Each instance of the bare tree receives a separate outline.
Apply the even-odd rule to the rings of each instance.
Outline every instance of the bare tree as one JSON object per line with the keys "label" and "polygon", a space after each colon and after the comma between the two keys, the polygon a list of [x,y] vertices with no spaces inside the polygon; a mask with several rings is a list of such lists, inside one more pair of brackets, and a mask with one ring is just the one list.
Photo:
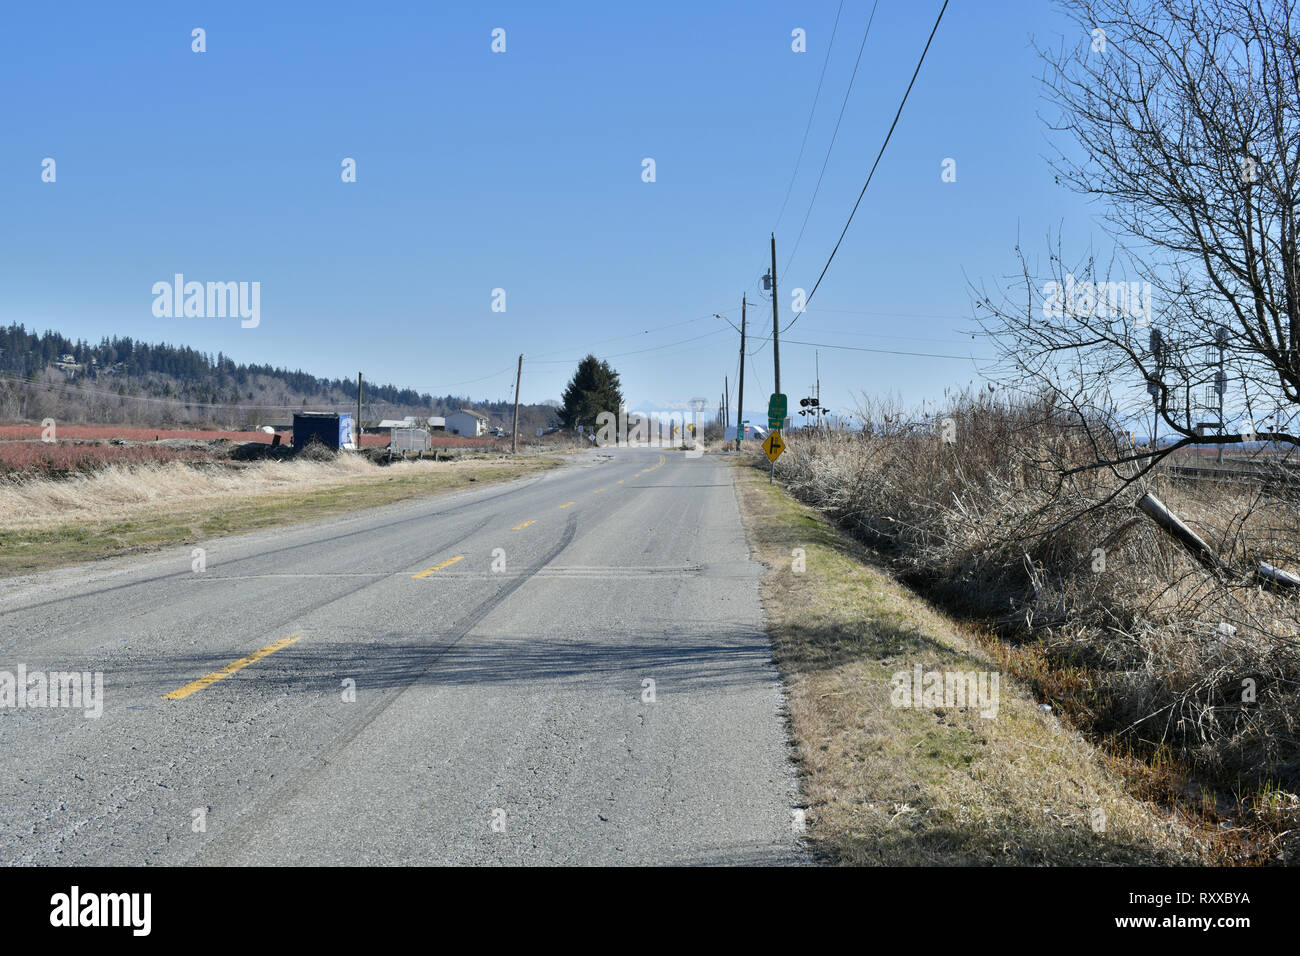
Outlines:
{"label": "bare tree", "polygon": [[[1267,441],[1293,446],[1298,442],[1290,424],[1300,402],[1300,259],[1297,254],[1300,165],[1300,50],[1292,0],[1058,0],[1078,34],[1055,49],[1040,48],[1046,97],[1060,112],[1050,121],[1058,151],[1051,162],[1058,181],[1098,201],[1116,245],[1103,264],[1090,254],[1066,263],[1058,237],[1039,276],[1018,246],[1020,273],[996,300],[980,288],[975,295],[979,321],[997,346],[1006,379],[1039,395],[1048,394],[1096,454],[1079,468],[1110,467],[1131,482],[1183,445]],[[1170,439],[1139,449],[1122,441],[1146,408],[1150,434]],[[1195,422],[1202,412],[1217,425],[1204,435]],[[1235,430],[1227,428],[1228,411],[1243,421]]]}

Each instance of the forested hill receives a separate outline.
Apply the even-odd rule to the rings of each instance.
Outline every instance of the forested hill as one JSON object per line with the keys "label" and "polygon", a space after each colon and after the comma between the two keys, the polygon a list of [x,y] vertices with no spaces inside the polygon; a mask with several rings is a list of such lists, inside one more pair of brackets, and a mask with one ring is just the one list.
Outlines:
{"label": "forested hill", "polygon": [[[0,418],[39,419],[48,415],[65,420],[139,421],[156,423],[205,421],[250,424],[289,414],[296,408],[349,407],[356,399],[356,380],[322,378],[303,371],[267,365],[236,363],[222,353],[214,355],[185,346],[146,343],[127,337],[104,338],[96,345],[51,331],[37,333],[15,324],[0,328]],[[363,419],[442,414],[472,403],[467,397],[451,394],[440,396],[365,381]],[[514,405],[500,400],[472,404],[498,422]],[[537,406],[520,415],[527,421],[552,418],[546,406]]]}

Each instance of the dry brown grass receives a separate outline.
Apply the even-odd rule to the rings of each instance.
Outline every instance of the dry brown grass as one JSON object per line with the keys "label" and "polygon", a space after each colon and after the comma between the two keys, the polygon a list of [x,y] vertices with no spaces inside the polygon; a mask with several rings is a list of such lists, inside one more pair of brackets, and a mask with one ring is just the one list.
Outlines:
{"label": "dry brown grass", "polygon": [[197,468],[183,463],[137,466],[111,465],[99,470],[61,480],[23,477],[0,481],[0,527],[5,529],[42,528],[72,520],[123,520],[158,508],[203,506],[220,500],[292,489],[304,490],[345,481],[375,481],[396,473],[398,469],[433,468],[432,462],[396,464],[391,472],[356,456],[340,456],[326,460],[266,461],[243,467],[217,466]]}
{"label": "dry brown grass", "polygon": [[40,479],[0,480],[0,574],[16,574],[153,548],[194,542],[209,537],[296,522],[468,487],[470,483],[506,480],[560,465],[560,459],[480,457],[448,462],[410,460],[382,467],[358,456],[344,455],[321,461],[297,460],[197,467],[178,464],[110,468],[64,480]]}
{"label": "dry brown grass", "polygon": [[[1117,769],[1098,759],[1096,748],[1049,713],[1041,711],[1029,687],[1003,674],[997,716],[989,719],[968,708],[915,709],[891,707],[889,677],[918,663],[926,670],[989,671],[1000,665],[981,645],[874,564],[868,551],[750,468],[733,471],[751,550],[770,568],[761,587],[775,656],[786,686],[807,808],[808,834],[816,849],[830,861],[853,865],[1065,865],[1210,862],[1223,857],[1217,837],[1128,794]],[[797,574],[791,566],[793,548],[804,549],[807,570]],[[1094,828],[1094,812],[1104,812],[1104,826]]]}
{"label": "dry brown grass", "polygon": [[[944,444],[931,429],[907,428],[903,414],[864,436],[791,436],[776,473],[798,496],[824,510],[852,533],[876,546],[899,577],[984,628],[990,653],[1122,760],[1132,759],[1144,792],[1184,809],[1214,803],[1213,821],[1250,833],[1243,855],[1265,862],[1299,855],[1300,812],[1277,812],[1300,787],[1300,609],[1293,597],[1263,591],[1241,576],[1210,576],[1132,506],[1143,490],[1152,490],[1201,533],[1233,567],[1244,569],[1260,558],[1295,569],[1300,515],[1293,501],[1262,497],[1258,490],[1189,484],[1158,477],[1106,500],[1120,485],[1108,471],[1088,471],[1058,486],[1051,466],[1084,460],[1088,450],[1064,428],[1044,426],[1040,410],[1000,407],[989,400],[959,399],[945,416],[954,419],[956,442]],[[1095,565],[1096,549],[1105,549],[1105,567]]]}

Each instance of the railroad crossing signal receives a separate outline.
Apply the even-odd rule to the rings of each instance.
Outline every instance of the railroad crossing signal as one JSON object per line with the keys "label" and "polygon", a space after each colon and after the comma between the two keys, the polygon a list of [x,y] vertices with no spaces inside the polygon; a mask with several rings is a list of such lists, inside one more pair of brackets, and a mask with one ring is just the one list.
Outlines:
{"label": "railroad crossing signal", "polygon": [[829,414],[830,410],[820,406],[819,398],[809,397],[800,399],[801,409],[799,413],[801,416],[812,415],[815,417]]}
{"label": "railroad crossing signal", "polygon": [[762,448],[772,463],[782,454],[786,446],[781,438],[779,431],[772,431],[762,444]]}

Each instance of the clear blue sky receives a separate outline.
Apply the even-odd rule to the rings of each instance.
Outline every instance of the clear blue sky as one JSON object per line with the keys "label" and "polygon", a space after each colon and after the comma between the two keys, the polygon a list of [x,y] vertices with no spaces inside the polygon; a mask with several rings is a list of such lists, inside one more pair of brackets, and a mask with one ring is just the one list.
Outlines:
{"label": "clear blue sky", "polygon": [[[777,229],[782,325],[791,317],[789,290],[812,287],[865,179],[942,0],[881,0],[824,179],[794,261],[786,271],[871,10],[870,0],[846,0],[811,133],[787,209],[777,224],[820,74],[838,1],[698,3],[95,3],[10,5],[0,37],[0,288],[0,319],[94,340],[117,333],[335,376],[356,375],[432,392],[508,398],[518,352],[526,353],[522,399],[558,398],[576,360],[588,351],[611,358],[633,406],[650,408],[721,393],[724,374],[736,378],[738,337],[712,313],[738,318],[741,293],[751,294],[751,330],[771,333],[771,307],[758,296],[772,229]],[[1014,270],[1017,229],[1031,252],[1064,220],[1071,239],[1101,238],[1090,207],[1052,182],[1031,34],[1051,42],[1065,24],[1044,0],[953,0],[890,147],[815,301],[781,345],[784,390],[795,400],[814,379],[814,349],[792,341],[953,355],[989,354],[972,336],[967,279],[994,281]],[[821,349],[823,403],[846,410],[859,392],[893,392],[914,403],[979,378],[972,361]],[[154,318],[151,286],[179,272],[196,281],[260,281],[261,325],[244,330],[236,318]],[[747,376],[747,409],[762,408],[772,385],[771,346],[757,352]],[[343,157],[357,160],[357,183],[340,181]],[[206,29],[207,53],[191,52],[192,28]],[[57,182],[41,182],[43,158],[57,160]],[[807,53],[791,51],[792,29],[807,31]],[[491,312],[493,288],[506,289],[506,313]],[[941,182],[942,161],[956,159],[957,182]],[[657,182],[642,182],[642,158],[655,159]],[[495,27],[506,30],[506,53],[490,51]]]}

